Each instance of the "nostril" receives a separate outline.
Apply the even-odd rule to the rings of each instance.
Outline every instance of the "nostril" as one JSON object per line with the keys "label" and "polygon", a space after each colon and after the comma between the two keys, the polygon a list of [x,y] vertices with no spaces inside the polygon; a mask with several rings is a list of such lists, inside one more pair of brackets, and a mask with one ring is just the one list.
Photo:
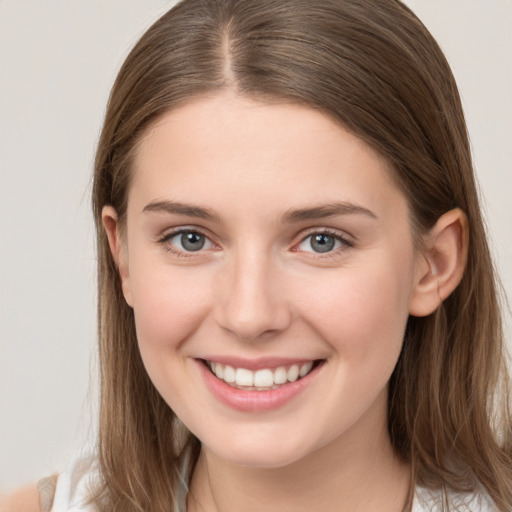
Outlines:
{"label": "nostril", "polygon": [[245,258],[240,257],[235,268],[226,271],[217,289],[215,306],[217,323],[224,331],[241,340],[247,341],[265,339],[277,334],[287,328],[290,323],[291,315],[283,296],[283,287],[279,288],[279,280],[270,275],[271,271],[267,256],[255,257],[253,247],[251,255]]}

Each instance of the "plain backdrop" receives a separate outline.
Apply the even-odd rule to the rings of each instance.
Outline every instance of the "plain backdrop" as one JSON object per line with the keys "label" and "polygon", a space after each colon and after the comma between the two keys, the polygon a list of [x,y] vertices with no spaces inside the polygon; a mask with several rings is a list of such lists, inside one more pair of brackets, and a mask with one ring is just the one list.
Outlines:
{"label": "plain backdrop", "polygon": [[[121,62],[143,31],[174,2],[153,0],[0,0],[0,491],[54,472],[94,435],[97,388],[95,382],[96,363],[95,276],[94,232],[90,210],[90,181],[92,162],[108,94]],[[512,122],[512,0],[407,0],[410,5],[441,44],[457,78],[465,106],[483,202],[497,265],[508,295],[512,297]],[[511,339],[510,322],[507,337]]]}

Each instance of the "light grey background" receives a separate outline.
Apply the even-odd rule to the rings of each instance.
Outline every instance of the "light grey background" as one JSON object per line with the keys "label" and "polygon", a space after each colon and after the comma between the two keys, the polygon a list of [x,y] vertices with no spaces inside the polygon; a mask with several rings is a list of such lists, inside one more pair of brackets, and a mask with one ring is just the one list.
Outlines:
{"label": "light grey background", "polygon": [[[159,0],[0,0],[0,491],[54,472],[93,435],[96,387],[88,384],[95,372],[95,277],[94,234],[89,204],[92,161],[109,89],[124,56],[150,23],[175,2]],[[495,256],[508,295],[512,296],[512,131],[511,127],[512,111],[512,0],[407,0],[441,44],[452,65],[462,93]]]}

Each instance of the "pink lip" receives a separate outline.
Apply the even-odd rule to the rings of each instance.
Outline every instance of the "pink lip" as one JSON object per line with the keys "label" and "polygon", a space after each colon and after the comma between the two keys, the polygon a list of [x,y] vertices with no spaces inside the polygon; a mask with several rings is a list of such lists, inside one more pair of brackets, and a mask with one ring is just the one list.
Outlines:
{"label": "pink lip", "polygon": [[[277,389],[265,391],[248,391],[242,390],[232,387],[212,374],[203,361],[197,358],[196,362],[198,365],[207,386],[210,391],[219,401],[233,409],[244,412],[260,412],[273,410],[283,406],[297,396],[311,384],[323,366],[323,363],[319,364],[306,376],[294,382],[290,382],[282,385]],[[277,366],[287,366],[282,361]],[[222,362],[221,360],[215,359],[216,362]],[[237,367],[245,367],[241,365]]]}

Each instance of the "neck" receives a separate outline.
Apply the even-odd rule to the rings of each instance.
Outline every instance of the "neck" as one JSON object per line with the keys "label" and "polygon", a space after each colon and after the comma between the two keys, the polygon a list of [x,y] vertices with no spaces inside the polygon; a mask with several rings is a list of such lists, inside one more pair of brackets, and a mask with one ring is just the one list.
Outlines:
{"label": "neck", "polygon": [[401,512],[406,505],[410,484],[410,468],[398,459],[393,452],[385,421],[377,428],[373,425],[368,432],[365,426],[358,425],[335,440],[303,458],[284,467],[266,468],[239,466],[218,457],[207,448],[203,447],[192,478],[187,507],[188,512],[267,512],[271,510],[292,510],[296,512],[309,512],[314,509],[326,512],[339,512],[343,510],[373,512]]}

